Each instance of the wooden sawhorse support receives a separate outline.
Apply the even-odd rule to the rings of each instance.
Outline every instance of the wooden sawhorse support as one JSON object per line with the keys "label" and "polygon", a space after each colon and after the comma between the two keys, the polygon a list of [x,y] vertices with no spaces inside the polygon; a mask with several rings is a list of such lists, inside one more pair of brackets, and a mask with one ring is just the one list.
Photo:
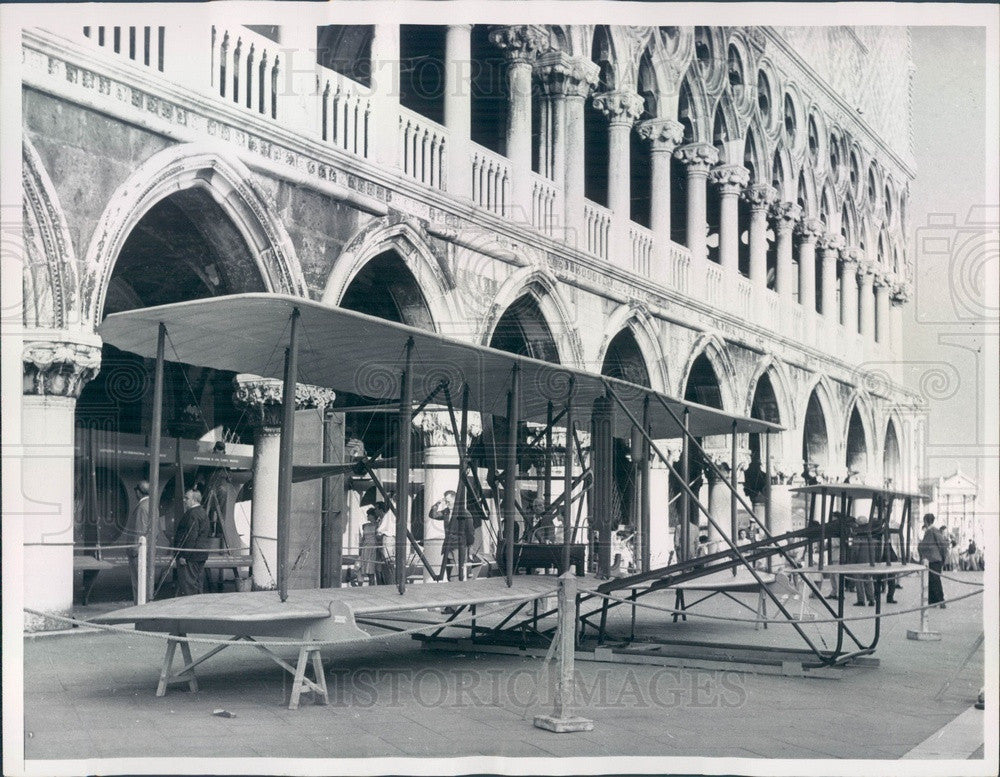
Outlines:
{"label": "wooden sawhorse support", "polygon": [[[294,667],[264,645],[257,644],[253,637],[248,635],[236,635],[226,642],[216,646],[200,657],[193,660],[186,633],[173,631],[169,636],[156,694],[157,698],[164,696],[169,685],[187,682],[190,692],[198,692],[198,684],[194,668],[236,642],[244,640],[253,643],[255,647],[294,677],[289,704],[289,710],[298,709],[302,692],[309,691],[316,693],[315,702],[327,706],[329,698],[320,648],[307,645],[300,645],[297,663]],[[184,663],[176,672],[172,665],[179,645]],[[306,678],[306,669],[311,662],[314,679]],[[300,641],[307,642],[312,638],[308,628]]]}
{"label": "wooden sawhorse support", "polygon": [[[757,620],[755,624],[755,631],[762,627],[767,630],[767,597],[763,587],[759,585],[752,586],[748,585],[733,589],[733,591],[721,589],[701,589],[691,588],[686,590],[701,590],[710,592],[688,605],[686,603],[684,593],[686,589],[682,588],[675,588],[675,611],[672,616],[672,620],[675,624],[679,618],[684,621],[688,620],[685,611],[689,608],[717,595],[723,595],[745,608],[755,613]],[[732,592],[756,592],[758,597],[756,609],[734,596]]]}

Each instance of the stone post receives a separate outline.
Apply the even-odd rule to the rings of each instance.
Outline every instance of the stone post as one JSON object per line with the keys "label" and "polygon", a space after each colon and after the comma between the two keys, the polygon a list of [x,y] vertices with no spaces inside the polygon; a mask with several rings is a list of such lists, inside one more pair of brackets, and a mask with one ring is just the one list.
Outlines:
{"label": "stone post", "polygon": [[551,115],[553,143],[551,161],[553,181],[563,192],[563,224],[566,242],[573,247],[585,245],[585,230],[583,224],[585,189],[584,112],[585,103],[598,79],[600,68],[586,57],[571,57],[561,51],[548,51],[537,58],[536,71],[551,102]]}
{"label": "stone post", "polygon": [[816,243],[818,239],[824,232],[824,224],[817,219],[806,219],[799,224],[798,233],[800,238],[799,247],[799,302],[808,314],[816,312],[815,277],[816,264],[815,257]]}
{"label": "stone post", "polygon": [[449,132],[448,169],[447,192],[459,197],[471,198],[472,171],[469,150],[471,138],[471,23],[447,26],[445,50],[445,72],[444,123]]}
{"label": "stone post", "polygon": [[720,205],[719,248],[719,264],[724,272],[734,275],[739,274],[739,250],[738,196],[749,181],[749,171],[741,165],[724,165],[713,169],[711,174],[712,182],[717,185]]}
{"label": "stone post", "polygon": [[782,202],[775,204],[772,208],[772,215],[774,219],[777,242],[776,250],[777,258],[775,291],[785,300],[790,300],[794,286],[793,273],[793,232],[802,215],[802,208],[793,202]]}
{"label": "stone post", "polygon": [[641,137],[649,141],[651,149],[651,185],[650,226],[654,236],[656,263],[653,274],[655,278],[662,280],[664,276],[671,238],[671,160],[675,149],[683,140],[683,125],[673,119],[652,119],[638,124],[638,131]]}
{"label": "stone post", "polygon": [[836,300],[837,272],[837,261],[840,253],[844,246],[844,238],[838,234],[828,234],[820,237],[817,242],[820,251],[821,269],[821,303],[822,315],[835,324],[839,317],[839,310]]}
{"label": "stone post", "polygon": [[593,99],[594,106],[603,113],[609,122],[608,191],[608,206],[612,213],[612,222],[610,236],[611,259],[628,266],[631,254],[629,235],[629,225],[631,221],[631,173],[630,138],[632,127],[644,109],[644,100],[639,94],[626,90],[598,93]]}
{"label": "stone post", "polygon": [[538,53],[547,47],[548,36],[543,28],[533,25],[515,25],[498,28],[490,32],[490,39],[493,44],[504,51],[508,62],[507,74],[508,94],[508,118],[506,140],[506,155],[510,161],[512,182],[511,190],[514,220],[531,223],[531,184],[530,179],[531,163],[532,73],[533,64]]}
{"label": "stone post", "polygon": [[751,212],[749,235],[749,278],[754,289],[758,291],[766,289],[767,283],[767,217],[770,206],[774,202],[777,192],[771,185],[755,184],[744,190],[742,196],[749,205]]}
{"label": "stone post", "polygon": [[[281,380],[240,373],[234,379],[234,402],[247,408],[255,423],[250,552],[252,559],[252,582],[254,590],[273,590],[277,585],[278,478],[283,393]],[[295,408],[299,410],[310,408],[324,408],[334,401],[335,393],[329,389],[297,384]]]}
{"label": "stone post", "polygon": [[[36,334],[29,331],[25,335],[22,362],[23,370],[21,484],[6,484],[21,491],[24,550],[23,557],[24,607],[46,613],[69,616],[73,603],[75,443],[75,406],[83,387],[98,374],[101,362],[100,340],[96,337],[75,337],[69,333]],[[25,614],[26,631],[63,629],[65,625],[31,614]],[[5,515],[5,519],[17,520],[18,516]]]}
{"label": "stone post", "polygon": [[858,333],[859,327],[858,288],[857,269],[864,256],[859,248],[845,248],[842,254],[841,285],[841,321],[848,333]]}
{"label": "stone post", "polygon": [[687,246],[690,250],[693,273],[693,277],[700,277],[704,271],[704,264],[707,260],[707,182],[710,169],[718,160],[718,152],[713,145],[703,143],[684,145],[675,152],[675,157],[687,167]]}

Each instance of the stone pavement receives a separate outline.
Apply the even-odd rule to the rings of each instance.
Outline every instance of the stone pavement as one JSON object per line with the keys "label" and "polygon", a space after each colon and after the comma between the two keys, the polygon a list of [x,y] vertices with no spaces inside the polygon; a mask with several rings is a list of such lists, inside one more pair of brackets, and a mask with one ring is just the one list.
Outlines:
{"label": "stone pavement", "polygon": [[[313,706],[307,697],[296,712],[285,708],[290,677],[258,652],[244,647],[227,649],[198,668],[200,691],[193,694],[176,685],[163,699],[153,696],[164,641],[134,635],[88,633],[25,639],[25,754],[28,759],[159,757],[289,757],[314,758],[392,756],[639,756],[773,758],[901,758],[970,708],[984,680],[981,648],[960,673],[959,665],[982,629],[982,597],[974,597],[931,612],[932,627],[943,632],[941,642],[909,642],[905,631],[917,625],[916,613],[884,620],[878,667],[846,669],[839,680],[769,676],[740,672],[578,662],[581,697],[577,712],[595,721],[594,731],[560,735],[533,728],[532,716],[548,708],[535,697],[542,660],[518,656],[433,652],[405,636],[325,650],[331,706]],[[755,632],[752,625],[716,623],[695,619],[673,625],[665,614],[640,611],[637,630],[683,638],[798,646],[793,629],[782,625]],[[743,617],[750,614],[718,596],[700,607],[705,612]],[[909,578],[899,607],[912,606],[917,596],[916,580]],[[830,627],[807,625],[806,630],[829,641]],[[623,607],[610,619],[612,627],[628,626]],[[945,586],[951,596],[972,590],[956,583]],[[657,594],[657,604],[671,606],[673,597]],[[938,699],[932,698],[950,677],[950,688]],[[974,736],[966,758],[984,741]],[[213,716],[215,709],[226,709],[236,717]],[[295,650],[280,649],[285,658],[294,659]],[[850,616],[871,611],[847,607]],[[972,581],[981,574],[956,573]],[[856,627],[867,636],[868,623]],[[194,645],[196,657],[207,648]]]}

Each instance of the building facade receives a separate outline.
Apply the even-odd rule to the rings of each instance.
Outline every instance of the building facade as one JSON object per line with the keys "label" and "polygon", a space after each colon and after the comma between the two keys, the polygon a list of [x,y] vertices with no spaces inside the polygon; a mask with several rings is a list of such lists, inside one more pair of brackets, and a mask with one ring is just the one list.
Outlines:
{"label": "building facade", "polygon": [[[101,26],[28,29],[23,34],[24,445],[47,453],[24,459],[26,605],[42,611],[65,612],[72,602],[73,543],[81,540],[79,508],[100,468],[82,466],[81,429],[148,435],[148,365],[103,345],[95,329],[109,312],[220,294],[273,290],[341,305],[467,340],[628,379],[667,393],[783,425],[769,449],[777,506],[780,489],[812,476],[915,488],[921,474],[925,423],[920,399],[901,386],[902,316],[913,282],[907,204],[912,176],[909,37],[903,28],[330,25]],[[172,365],[164,421],[172,437],[255,444],[256,454],[274,449],[273,389],[230,375]],[[420,426],[425,462],[453,460],[455,443],[447,426],[425,413]],[[660,470],[661,508],[653,560],[669,555],[668,474]],[[423,486],[425,507],[450,484],[429,470]],[[741,440],[743,467],[763,456],[760,440]],[[704,482],[709,503],[728,511],[721,484]],[[322,409],[333,398],[306,390],[299,406]],[[127,513],[131,496],[111,493],[108,511]],[[338,432],[372,445],[369,427]],[[791,521],[792,509],[776,507],[776,528]],[[319,486],[302,504],[319,513]],[[320,530],[301,531],[300,544],[314,542]]]}

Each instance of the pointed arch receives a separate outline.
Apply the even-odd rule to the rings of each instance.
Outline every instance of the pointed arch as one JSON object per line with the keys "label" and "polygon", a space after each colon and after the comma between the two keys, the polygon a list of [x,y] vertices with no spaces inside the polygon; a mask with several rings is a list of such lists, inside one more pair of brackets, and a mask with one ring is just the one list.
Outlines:
{"label": "pointed arch", "polygon": [[56,191],[40,157],[26,134],[22,141],[23,225],[23,241],[24,249],[22,322],[27,327],[67,329],[80,322],[79,291],[76,254],[65,216]]}
{"label": "pointed arch", "polygon": [[875,447],[878,441],[875,433],[874,412],[872,404],[867,395],[861,391],[855,391],[846,405],[842,419],[841,436],[845,457],[844,463],[849,471],[858,473],[864,482],[870,482],[874,474],[877,451]]}
{"label": "pointed arch", "polygon": [[718,383],[721,399],[722,409],[731,413],[738,403],[735,397],[733,387],[736,376],[735,367],[723,341],[718,336],[711,333],[705,333],[695,341],[680,377],[680,382],[676,396],[683,397],[697,359],[702,355],[707,359],[713,370]]}
{"label": "pointed arch", "polygon": [[712,131],[708,98],[704,88],[704,83],[699,77],[693,64],[683,79],[679,90],[677,119],[684,127],[685,136],[683,140],[687,143],[699,142],[704,143],[712,143]]}
{"label": "pointed arch", "polygon": [[814,218],[818,217],[819,211],[819,205],[817,195],[816,184],[814,176],[808,165],[802,165],[798,171],[796,191],[796,197],[798,204],[803,208],[803,218]]}
{"label": "pointed arch", "polygon": [[766,136],[758,125],[753,124],[747,128],[744,144],[743,164],[750,172],[750,183],[770,183],[772,176],[771,160],[768,155],[765,143]]}
{"label": "pointed arch", "polygon": [[322,295],[324,304],[336,305],[341,302],[351,283],[369,262],[376,257],[390,251],[398,255],[414,278],[429,308],[435,331],[439,331],[443,322],[460,320],[461,312],[454,293],[455,283],[446,269],[447,265],[434,254],[426,234],[418,224],[407,221],[396,221],[388,217],[371,220],[353,235],[335,262]]}
{"label": "pointed arch", "polygon": [[557,346],[560,364],[584,369],[584,358],[581,344],[570,308],[560,292],[557,279],[548,269],[529,266],[512,273],[500,287],[478,334],[477,340],[484,345],[489,345],[496,327],[506,310],[519,299],[528,294],[535,300],[551,331]]}
{"label": "pointed arch", "polygon": [[837,432],[839,428],[839,418],[836,411],[835,395],[828,379],[821,375],[807,387],[802,405],[800,427],[802,434],[802,465],[814,464],[827,471],[836,466],[840,438]]}
{"label": "pointed arch", "polygon": [[82,318],[96,327],[101,319],[111,274],[124,242],[142,217],[156,204],[170,195],[186,189],[199,189],[208,194],[232,222],[244,241],[268,291],[307,296],[307,288],[292,242],[281,223],[270,210],[254,182],[249,168],[226,149],[205,141],[172,146],[151,156],[115,191],[98,223],[88,248],[79,287],[90,293],[82,302]]}
{"label": "pointed arch", "polygon": [[669,394],[670,388],[667,360],[661,348],[659,335],[654,320],[645,307],[640,305],[627,305],[623,304],[616,309],[604,324],[605,335],[593,363],[598,370],[605,360],[610,345],[615,336],[625,330],[631,332],[642,354],[652,389]]}
{"label": "pointed arch", "polygon": [[795,410],[790,378],[783,363],[769,354],[760,360],[749,383],[749,387],[742,407],[739,412],[747,416],[751,416],[755,396],[758,384],[762,377],[767,375],[775,394],[781,425],[790,426],[795,416]]}
{"label": "pointed arch", "polygon": [[837,207],[837,197],[832,183],[828,180],[823,187],[820,208],[820,218],[824,222],[827,232],[831,234],[835,234],[839,233],[840,214]]}

